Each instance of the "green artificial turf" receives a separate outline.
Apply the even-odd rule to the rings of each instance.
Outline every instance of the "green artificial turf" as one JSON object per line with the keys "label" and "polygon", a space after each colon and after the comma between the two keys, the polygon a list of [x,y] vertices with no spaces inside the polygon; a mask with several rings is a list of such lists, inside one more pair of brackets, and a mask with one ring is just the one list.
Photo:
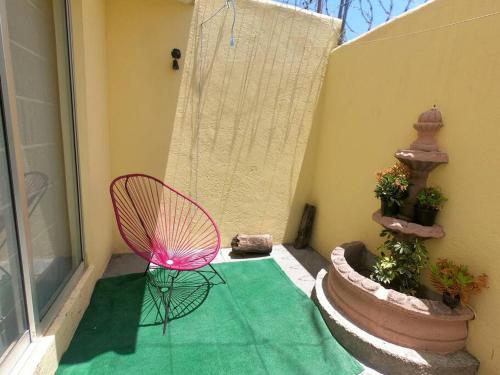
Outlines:
{"label": "green artificial turf", "polygon": [[[314,303],[292,283],[272,259],[265,260],[237,262],[214,265],[228,283],[211,286],[205,299],[201,292],[197,301],[188,307],[189,314],[169,322],[166,335],[162,336],[162,330],[151,293],[142,274],[133,274],[100,280],[97,284],[90,304],[67,351],[62,358],[57,374],[294,374],[333,374],[338,375],[359,374],[363,368],[341,347],[331,335]],[[182,303],[183,293],[176,296],[177,302]]]}

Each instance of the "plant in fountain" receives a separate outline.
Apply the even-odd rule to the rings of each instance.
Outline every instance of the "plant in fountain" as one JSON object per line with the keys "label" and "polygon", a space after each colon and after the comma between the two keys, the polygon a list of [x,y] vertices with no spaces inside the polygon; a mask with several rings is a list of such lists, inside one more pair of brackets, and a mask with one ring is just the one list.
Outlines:
{"label": "plant in fountain", "polygon": [[408,238],[399,237],[389,230],[383,230],[380,235],[386,238],[385,242],[379,248],[380,254],[377,258],[370,277],[381,284],[399,291],[406,294],[415,295],[420,285],[420,276],[423,269],[426,265],[428,261],[428,252],[422,240],[414,237]]}
{"label": "plant in fountain", "polygon": [[415,206],[415,213],[414,220],[419,224],[426,226],[430,226],[434,225],[435,219],[437,214],[447,200],[438,187],[428,187],[421,190],[420,191],[417,196],[417,202]]}
{"label": "plant in fountain", "polygon": [[488,276],[484,273],[476,277],[469,273],[467,265],[458,265],[447,259],[438,259],[438,261],[430,266],[431,276],[431,281],[433,285],[443,296],[443,302],[451,308],[457,307],[460,302],[467,303],[471,294],[478,294],[483,288],[487,288]]}
{"label": "plant in fountain", "polygon": [[401,163],[397,163],[390,168],[381,171],[376,174],[377,183],[374,192],[375,192],[375,196],[381,200],[381,210],[383,216],[395,216],[398,214],[399,210],[408,194],[408,185],[409,171],[407,167]]}

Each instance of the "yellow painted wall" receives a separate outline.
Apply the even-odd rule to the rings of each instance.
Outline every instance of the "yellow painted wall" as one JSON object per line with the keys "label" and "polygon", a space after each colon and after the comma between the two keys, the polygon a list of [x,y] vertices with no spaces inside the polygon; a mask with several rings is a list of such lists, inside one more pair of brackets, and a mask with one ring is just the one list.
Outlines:
{"label": "yellow painted wall", "polygon": [[165,176],[165,180],[194,197],[212,214],[221,228],[223,245],[228,246],[232,237],[238,233],[271,233],[276,243],[293,239],[305,198],[306,184],[296,189],[327,57],[335,41],[337,24],[333,19],[263,1],[238,0],[235,33],[236,46],[231,49],[230,42],[231,10],[224,10],[202,28],[197,26],[217,10],[218,2],[199,1],[195,12],[182,82]]}
{"label": "yellow painted wall", "polygon": [[111,173],[110,138],[108,116],[108,75],[106,59],[106,14],[105,3],[101,0],[73,0],[73,35],[74,45],[75,79],[81,182],[84,226],[85,254],[87,264],[95,266],[98,276],[104,271],[111,253],[112,229],[114,225],[108,189]]}
{"label": "yellow painted wall", "polygon": [[[127,173],[140,172],[160,177],[164,176],[183,68],[193,6],[173,0],[106,0],[106,9],[108,86],[109,84],[109,116],[111,140],[112,177]],[[181,70],[175,71],[171,69],[172,62],[171,53],[172,48],[180,48],[182,55],[180,62]],[[116,251],[128,251],[114,227],[114,246]]]}
{"label": "yellow painted wall", "polygon": [[496,0],[437,0],[337,49],[331,54],[316,122],[317,141],[312,149],[316,151],[311,199],[319,207],[313,244],[325,257],[337,245],[347,241],[362,240],[373,250],[381,243],[378,234],[381,228],[371,220],[371,214],[380,206],[373,193],[375,172],[394,163],[393,153],[396,149],[409,146],[417,134],[412,126],[420,113],[436,104],[443,113],[445,127],[437,135],[441,148],[449,153],[450,162],[431,173],[430,184],[439,184],[450,199],[438,219],[447,233],[444,239],[427,241],[432,259],[447,257],[469,265],[473,273],[485,272],[490,276],[491,288],[471,302],[478,316],[470,325],[468,349],[481,360],[481,374],[496,374],[500,366],[500,269],[498,265],[498,249],[500,242],[500,184],[498,143],[500,139],[500,42],[500,2]]}
{"label": "yellow painted wall", "polygon": [[[159,177],[195,198],[214,215],[221,227],[225,246],[237,232],[272,233],[276,242],[293,239],[308,189],[308,183],[297,185],[324,64],[335,37],[336,22],[329,18],[316,16],[260,1],[238,1],[236,30],[237,47],[232,51],[229,47],[230,12],[224,11],[205,29],[204,51],[210,51],[203,62],[203,77],[208,77],[203,100],[207,100],[196,144],[194,131],[197,94],[197,74],[199,65],[196,60],[198,30],[196,26],[221,4],[199,0],[200,11],[195,14],[196,20],[190,25],[195,5],[163,0],[107,0],[107,51],[112,160],[112,176],[134,172],[144,172]],[[181,71],[172,71],[170,52],[175,47],[182,49]],[[116,230],[114,234],[115,252],[128,251]],[[222,24],[224,29],[219,46],[214,44]],[[250,78],[245,81],[247,71]]]}

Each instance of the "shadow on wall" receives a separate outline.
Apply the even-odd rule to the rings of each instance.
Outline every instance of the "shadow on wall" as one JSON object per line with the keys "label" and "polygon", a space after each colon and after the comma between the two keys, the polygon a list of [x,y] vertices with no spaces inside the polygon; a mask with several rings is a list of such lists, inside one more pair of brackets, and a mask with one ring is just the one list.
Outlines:
{"label": "shadow on wall", "polygon": [[336,23],[333,19],[275,4],[244,0],[238,2],[234,34],[237,45],[230,47],[230,33],[233,16],[231,8],[225,8],[207,22],[221,4],[200,0],[195,7],[169,153],[164,179],[199,202],[213,215],[220,226],[225,246],[237,232],[258,233],[271,233],[276,243],[294,238],[284,238],[309,136],[312,119],[328,55],[336,38]]}

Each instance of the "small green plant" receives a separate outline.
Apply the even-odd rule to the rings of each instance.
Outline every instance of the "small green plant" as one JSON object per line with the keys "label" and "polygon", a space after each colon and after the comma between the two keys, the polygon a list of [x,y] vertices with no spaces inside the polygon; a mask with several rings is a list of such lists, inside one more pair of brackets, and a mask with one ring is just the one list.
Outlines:
{"label": "small green plant", "polygon": [[408,180],[409,176],[409,172],[407,167],[399,162],[392,166],[392,167],[379,172],[376,175],[377,184],[374,191],[376,197],[386,201],[389,206],[402,206],[404,200],[407,196],[408,192],[407,192],[409,184]]}
{"label": "small green plant", "polygon": [[376,263],[373,268],[371,278],[381,284],[388,286],[406,294],[415,295],[420,285],[420,277],[421,273],[428,261],[428,253],[423,241],[417,238],[405,239],[396,237],[393,232],[384,229],[379,236],[386,238],[383,244],[379,247],[380,255],[376,259]]}
{"label": "small green plant", "polygon": [[417,196],[417,203],[419,207],[424,209],[431,210],[440,210],[444,204],[448,200],[441,192],[440,188],[436,187],[428,187],[421,190],[420,191]]}
{"label": "small green plant", "polygon": [[434,287],[441,293],[447,293],[452,296],[460,296],[460,299],[463,303],[467,303],[471,295],[480,293],[483,288],[487,288],[488,280],[488,276],[484,273],[478,276],[477,277],[469,273],[467,265],[458,265],[447,259],[438,259],[438,261],[430,266],[431,276],[431,281]]}

